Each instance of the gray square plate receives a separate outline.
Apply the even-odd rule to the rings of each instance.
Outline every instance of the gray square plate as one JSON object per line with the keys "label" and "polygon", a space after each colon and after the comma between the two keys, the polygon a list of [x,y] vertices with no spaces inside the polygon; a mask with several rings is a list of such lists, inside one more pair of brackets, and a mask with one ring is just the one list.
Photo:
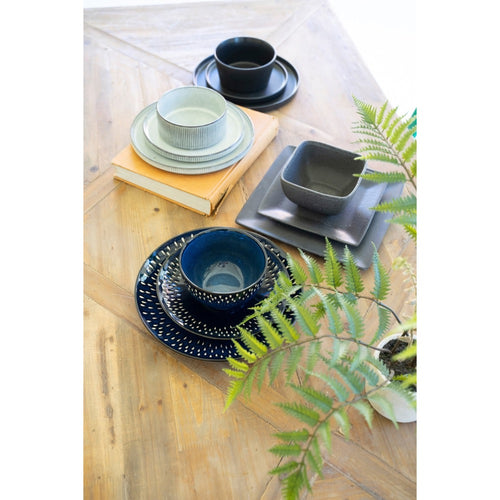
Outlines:
{"label": "gray square plate", "polygon": [[[275,220],[303,230],[327,237],[333,240],[355,246],[359,245],[363,239],[375,214],[371,208],[377,205],[386,189],[387,184],[379,184],[362,179],[356,191],[342,211],[334,215],[326,215],[308,210],[296,204],[287,198],[281,186],[279,172],[261,201],[258,209],[258,213]],[[368,168],[366,172],[372,172]]]}
{"label": "gray square plate", "polygon": [[[295,148],[294,146],[287,146],[279,155],[236,217],[236,222],[242,226],[252,229],[258,232],[316,255],[323,256],[325,247],[325,236],[302,230],[267,217],[258,212],[259,206],[268,189]],[[387,231],[391,214],[376,212],[364,238],[358,246],[348,246],[358,266],[364,270],[371,266],[374,250],[374,246],[378,249]],[[403,183],[388,184],[379,202],[388,201],[400,195],[403,189]],[[340,259],[342,259],[345,244],[331,239],[332,245]]]}

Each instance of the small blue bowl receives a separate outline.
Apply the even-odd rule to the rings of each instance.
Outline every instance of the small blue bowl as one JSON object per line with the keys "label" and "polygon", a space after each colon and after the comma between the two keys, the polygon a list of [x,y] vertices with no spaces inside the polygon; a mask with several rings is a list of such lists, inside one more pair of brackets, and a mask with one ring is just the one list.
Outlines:
{"label": "small blue bowl", "polygon": [[181,274],[185,281],[188,289],[199,302],[214,309],[221,310],[228,310],[242,307],[255,295],[261,286],[266,272],[267,255],[263,246],[258,240],[246,232],[231,228],[215,228],[199,233],[184,246],[179,257]]}

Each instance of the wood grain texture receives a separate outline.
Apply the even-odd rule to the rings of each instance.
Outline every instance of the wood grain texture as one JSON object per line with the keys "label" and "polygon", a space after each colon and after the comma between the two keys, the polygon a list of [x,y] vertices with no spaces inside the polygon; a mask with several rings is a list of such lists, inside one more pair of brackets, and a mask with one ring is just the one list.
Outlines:
{"label": "wood grain texture", "polygon": [[[354,136],[351,127],[356,117],[352,94],[377,106],[386,99],[327,3],[315,0],[259,1],[242,0],[85,10],[84,15],[84,188],[84,321],[84,497],[88,500],[149,499],[277,499],[280,495],[280,481],[266,474],[279,460],[266,451],[275,443],[272,433],[298,425],[273,404],[292,396],[281,378],[273,388],[266,385],[250,400],[240,399],[226,412],[222,412],[229,378],[220,370],[225,364],[204,362],[167,350],[145,328],[135,309],[134,284],[139,268],[150,253],[169,238],[188,230],[219,225],[236,226],[235,217],[282,148],[312,139],[353,150]],[[279,134],[235,186],[214,217],[203,216],[113,179],[110,160],[129,143],[129,128],[136,114],[170,88],[192,84],[192,72],[223,38],[244,34],[266,38],[276,46],[279,54],[299,69],[301,84],[293,100],[273,113],[280,121]],[[335,499],[413,499],[416,495],[416,424],[401,424],[399,430],[383,417],[376,416],[371,432],[356,414],[350,442],[336,429],[333,434],[334,453],[327,457],[323,477],[315,478],[312,492],[304,498]],[[415,248],[400,228],[391,226],[379,250],[385,265],[401,254],[415,264]],[[411,295],[403,276],[392,270],[393,286],[389,300],[398,313],[408,312]],[[364,310],[367,321],[372,321],[373,309],[367,304]],[[297,248],[278,243],[285,250],[297,256]],[[368,282],[374,278],[371,269],[362,274]]]}

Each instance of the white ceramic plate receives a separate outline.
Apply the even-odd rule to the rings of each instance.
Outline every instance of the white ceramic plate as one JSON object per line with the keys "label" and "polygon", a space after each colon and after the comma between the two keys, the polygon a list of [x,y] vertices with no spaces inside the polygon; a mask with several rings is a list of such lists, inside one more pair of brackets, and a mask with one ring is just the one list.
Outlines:
{"label": "white ceramic plate", "polygon": [[185,162],[195,162],[212,160],[228,154],[238,146],[243,137],[243,132],[239,115],[235,112],[234,108],[228,106],[227,112],[226,133],[223,139],[218,143],[208,148],[190,150],[179,148],[167,143],[160,135],[158,127],[159,125],[155,107],[151,111],[144,121],[143,126],[144,135],[149,142],[151,147],[160,154],[168,158]]}
{"label": "white ceramic plate", "polygon": [[137,154],[145,161],[156,168],[175,173],[191,175],[201,174],[213,172],[226,168],[241,159],[249,150],[253,144],[254,134],[253,124],[247,114],[231,103],[227,102],[227,106],[239,117],[241,123],[240,127],[243,136],[241,141],[235,149],[219,158],[193,163],[167,158],[160,154],[152,148],[144,133],[143,125],[144,121],[149,115],[157,103],[154,103],[143,109],[136,117],[132,123],[130,133],[132,146]]}

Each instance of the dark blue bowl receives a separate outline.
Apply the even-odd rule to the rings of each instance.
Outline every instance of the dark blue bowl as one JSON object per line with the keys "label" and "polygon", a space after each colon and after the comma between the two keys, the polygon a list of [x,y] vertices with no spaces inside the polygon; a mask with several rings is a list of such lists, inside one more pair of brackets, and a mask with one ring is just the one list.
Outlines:
{"label": "dark blue bowl", "polygon": [[197,300],[205,305],[218,310],[227,310],[244,306],[254,296],[259,289],[265,276],[267,256],[264,248],[261,243],[247,232],[231,228],[214,228],[200,233],[187,243],[179,255],[181,274],[185,281],[188,289]]}

